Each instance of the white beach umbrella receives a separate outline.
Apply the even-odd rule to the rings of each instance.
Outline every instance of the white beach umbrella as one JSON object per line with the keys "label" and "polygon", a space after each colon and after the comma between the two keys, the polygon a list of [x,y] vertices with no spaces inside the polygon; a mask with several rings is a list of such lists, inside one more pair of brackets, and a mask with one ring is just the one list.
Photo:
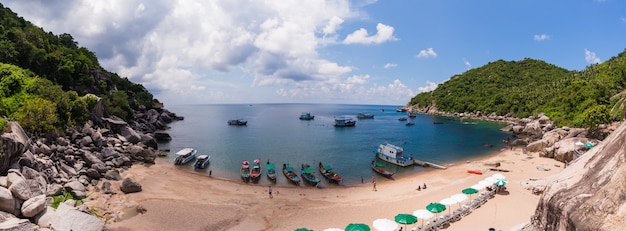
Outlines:
{"label": "white beach umbrella", "polygon": [[398,228],[398,224],[393,220],[388,219],[384,218],[380,218],[382,219],[377,219],[373,221],[373,226],[376,230],[381,231],[393,231],[397,229]]}
{"label": "white beach umbrella", "polygon": [[460,203],[468,199],[468,196],[466,194],[458,193],[460,194],[455,194],[450,197],[450,198],[454,199],[457,203]]}
{"label": "white beach umbrella", "polygon": [[496,182],[495,181],[498,179],[494,179],[496,178],[489,176],[491,177],[486,177],[484,180],[488,182],[491,182],[492,184]]}
{"label": "white beach umbrella", "polygon": [[324,229],[324,231],[344,231],[344,229],[338,228],[328,228]]}
{"label": "white beach umbrella", "polygon": [[[455,199],[451,198],[446,198],[442,199],[439,203],[443,204],[448,206],[448,207],[451,207],[449,206],[455,204],[458,202]],[[449,208],[448,208],[449,214],[451,210],[450,208]]]}
{"label": "white beach umbrella", "polygon": [[413,215],[417,217],[417,218],[422,220],[422,224],[423,226],[424,220],[426,220],[430,219],[435,216],[434,215],[433,213],[425,209],[418,209],[413,212]]}
{"label": "white beach umbrella", "polygon": [[483,180],[477,183],[483,187],[481,188],[489,187],[487,186],[492,186],[494,183],[494,181]]}
{"label": "white beach umbrella", "polygon": [[493,177],[493,178],[497,180],[503,180],[507,178],[502,174],[498,173],[497,173],[491,176]]}
{"label": "white beach umbrella", "polygon": [[476,185],[473,185],[469,188],[477,189],[475,190],[481,191],[479,190],[486,188],[480,184],[474,184]]}

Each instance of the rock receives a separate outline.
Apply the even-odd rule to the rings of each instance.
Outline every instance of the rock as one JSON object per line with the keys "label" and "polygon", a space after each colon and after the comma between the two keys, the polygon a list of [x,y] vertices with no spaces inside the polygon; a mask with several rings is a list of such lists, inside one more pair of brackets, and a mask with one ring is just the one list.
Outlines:
{"label": "rock", "polygon": [[77,181],[70,181],[64,185],[64,189],[69,192],[77,199],[82,199],[86,198],[87,194],[86,192],[86,188],[84,185]]}
{"label": "rock", "polygon": [[114,192],[111,188],[111,183],[109,182],[104,182],[102,186],[102,189],[105,194],[116,194],[116,192]]}
{"label": "rock", "polygon": [[13,231],[38,231],[37,227],[32,224],[29,220],[25,219],[12,218],[4,221],[0,223],[0,230]]}
{"label": "rock", "polygon": [[120,127],[120,135],[121,135],[129,142],[133,144],[136,144],[140,142],[141,140],[141,135],[136,131],[129,126],[127,125],[128,126],[124,126]]}
{"label": "rock", "polygon": [[138,192],[142,191],[142,187],[141,185],[130,178],[125,178],[120,186],[120,190],[125,193],[131,193]]}
{"label": "rock", "polygon": [[112,169],[108,171],[104,174],[105,179],[112,180],[116,180],[114,181],[120,180],[122,179],[121,175],[120,175],[118,170],[116,169]]}
{"label": "rock", "polygon": [[46,206],[43,211],[42,211],[33,218],[34,223],[43,228],[47,228],[51,227],[53,220],[56,218],[55,209],[49,206]]}
{"label": "rock", "polygon": [[3,187],[0,187],[0,211],[2,211],[16,215],[17,215],[21,212],[20,209],[21,206],[19,201],[15,198],[13,196],[9,190]]}
{"label": "rock", "polygon": [[30,139],[21,126],[16,122],[8,121],[3,133],[0,136],[0,142],[3,146],[3,155],[0,155],[0,172],[6,172],[11,164],[21,156],[25,151],[30,149],[31,144]]}
{"label": "rock", "polygon": [[52,221],[50,228],[54,230],[69,230],[92,231],[102,231],[104,227],[104,222],[96,217],[79,211],[74,208],[62,203],[61,203],[57,209],[55,213],[55,217]]}
{"label": "rock", "polygon": [[626,139],[626,123],[623,123],[599,145],[591,149],[579,158],[573,161],[561,172],[548,179],[547,187],[541,196],[535,213],[532,217],[529,230],[622,230],[626,225],[626,189],[626,151],[623,147],[624,139]]}
{"label": "rock", "polygon": [[47,196],[55,196],[62,195],[63,191],[63,186],[62,186],[58,184],[52,184],[48,185],[46,193]]}
{"label": "rock", "polygon": [[28,217],[34,217],[41,212],[46,208],[46,196],[44,195],[38,195],[40,196],[33,197],[29,199],[24,202],[21,208],[21,212],[23,216]]}
{"label": "rock", "polygon": [[162,132],[162,131],[160,132],[155,132],[154,134],[154,138],[158,141],[169,141],[173,138],[166,132]]}

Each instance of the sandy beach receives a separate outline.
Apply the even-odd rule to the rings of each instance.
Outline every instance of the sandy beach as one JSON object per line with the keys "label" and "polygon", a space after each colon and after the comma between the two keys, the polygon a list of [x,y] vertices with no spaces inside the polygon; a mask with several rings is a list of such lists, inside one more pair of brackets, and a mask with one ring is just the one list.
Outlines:
{"label": "sandy beach", "polygon": [[[445,170],[433,170],[393,180],[379,178],[375,192],[370,181],[354,186],[336,186],[319,189],[311,186],[273,186],[273,198],[269,198],[267,184],[255,184],[221,179],[191,172],[180,171],[170,164],[158,160],[156,164],[151,166],[134,165],[131,169],[122,173],[122,177],[130,177],[142,185],[143,191],[138,193],[106,195],[93,191],[86,203],[93,208],[120,211],[116,216],[118,221],[111,221],[106,224],[120,231],[127,230],[292,230],[302,227],[314,230],[323,230],[329,228],[344,228],[351,223],[364,223],[371,227],[374,220],[380,218],[393,219],[398,213],[409,213],[457,193],[496,173],[502,173],[508,178],[507,193],[499,194],[459,221],[453,223],[445,230],[487,230],[492,227],[498,230],[515,230],[529,221],[536,207],[539,197],[524,187],[529,181],[546,178],[563,170],[563,164],[552,159],[541,158],[535,153],[524,154],[520,149],[506,149],[486,158],[458,163]],[[489,170],[496,161],[501,164],[500,168],[511,172],[495,172]],[[468,169],[481,170],[485,174],[479,175],[467,173]],[[147,211],[142,214],[136,214],[138,204]],[[417,191],[417,185],[428,184],[428,189]],[[118,190],[120,182],[112,182],[114,189]],[[549,169],[539,171],[538,166]],[[452,205],[453,210],[460,205]]]}

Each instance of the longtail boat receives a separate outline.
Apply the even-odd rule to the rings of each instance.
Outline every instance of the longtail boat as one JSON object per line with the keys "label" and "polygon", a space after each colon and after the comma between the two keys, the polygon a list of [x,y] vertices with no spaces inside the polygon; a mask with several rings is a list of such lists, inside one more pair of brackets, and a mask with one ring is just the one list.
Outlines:
{"label": "longtail boat", "polygon": [[249,162],[246,160],[245,159],[242,163],[240,170],[241,177],[244,182],[249,182],[250,178],[250,173]]}
{"label": "longtail boat", "polygon": [[265,170],[266,172],[266,174],[269,179],[270,180],[274,182],[276,181],[276,173],[274,164],[273,164],[268,161],[267,161]]}
{"label": "longtail boat", "polygon": [[255,159],[250,173],[250,177],[252,181],[252,182],[257,183],[260,179],[260,177],[262,173],[260,161],[259,159]]}
{"label": "longtail boat", "polygon": [[301,166],[301,177],[307,182],[313,185],[317,185],[319,183],[319,179],[315,177],[314,171],[309,165],[303,164]]}
{"label": "longtail boat", "polygon": [[342,177],[333,171],[331,166],[327,165],[323,165],[320,161],[319,164],[319,170],[321,174],[325,177],[331,182],[339,183],[342,181]]}
{"label": "longtail boat", "polygon": [[288,162],[283,164],[283,170],[282,168],[283,173],[288,179],[291,182],[297,185],[299,185],[301,180],[300,179],[296,173],[294,168],[289,166],[289,164]]}
{"label": "longtail boat", "polygon": [[371,164],[372,169],[379,174],[380,174],[383,176],[391,179],[392,178],[394,173],[387,170],[383,168],[384,166],[384,165],[380,163],[376,163],[375,161],[372,161]]}

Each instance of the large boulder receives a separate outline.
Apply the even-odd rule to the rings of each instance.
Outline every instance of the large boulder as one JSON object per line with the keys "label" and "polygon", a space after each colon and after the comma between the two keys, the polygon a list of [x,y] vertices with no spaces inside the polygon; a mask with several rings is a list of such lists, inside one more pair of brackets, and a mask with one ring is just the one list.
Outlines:
{"label": "large boulder", "polygon": [[104,227],[104,222],[96,217],[80,211],[75,208],[60,202],[58,209],[54,213],[54,219],[52,219],[52,223],[50,228],[54,230],[70,230],[93,231],[102,231]]}
{"label": "large boulder", "polygon": [[0,211],[2,211],[16,215],[17,215],[21,212],[20,209],[21,205],[20,201],[16,199],[8,189],[3,187],[0,187]]}
{"label": "large boulder", "polygon": [[120,190],[125,193],[131,193],[138,192],[142,191],[142,187],[141,185],[130,178],[125,178],[121,184],[120,186]]}
{"label": "large boulder", "polygon": [[26,217],[34,217],[41,212],[46,208],[46,196],[44,195],[38,195],[40,196],[33,197],[29,199],[24,202],[21,208],[22,215]]}
{"label": "large boulder", "polygon": [[129,142],[135,144],[136,144],[141,141],[141,134],[130,127],[131,126],[125,125],[127,126],[121,126],[119,130],[120,134],[121,135]]}
{"label": "large boulder", "polygon": [[571,162],[569,166],[560,173],[548,179],[547,187],[541,197],[535,213],[531,219],[531,224],[523,230],[622,230],[626,225],[626,184],[626,152],[624,145],[626,141],[626,124],[625,122],[599,145],[591,149],[579,158]]}
{"label": "large boulder", "polygon": [[17,122],[9,121],[6,126],[5,130],[0,137],[0,152],[4,154],[0,156],[0,172],[5,172],[13,162],[19,158],[25,151],[30,149],[31,144],[30,139],[21,126]]}

